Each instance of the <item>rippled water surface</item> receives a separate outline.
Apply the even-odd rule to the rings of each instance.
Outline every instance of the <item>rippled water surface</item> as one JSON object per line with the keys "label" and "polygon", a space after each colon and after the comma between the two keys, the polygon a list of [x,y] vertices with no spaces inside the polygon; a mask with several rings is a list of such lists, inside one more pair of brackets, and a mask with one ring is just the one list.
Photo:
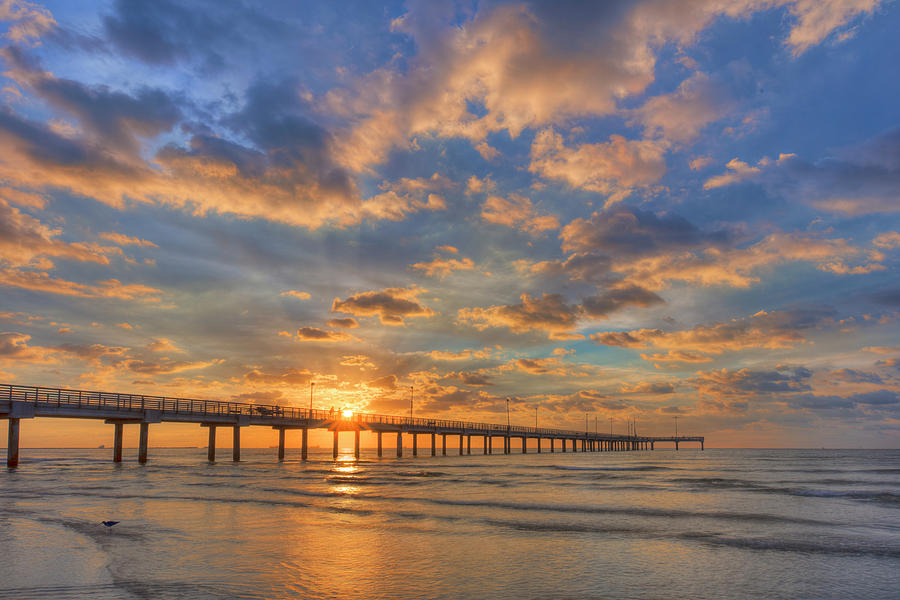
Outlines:
{"label": "rippled water surface", "polygon": [[[205,463],[205,449],[152,450],[150,464],[110,463],[108,450],[23,450],[20,469],[0,473],[0,597],[7,598],[599,598],[900,598],[900,451],[694,450],[642,452],[541,454],[388,459],[316,456],[304,463],[292,456],[278,464],[272,450],[244,450],[243,463]],[[110,530],[99,523],[103,520],[121,521]]]}

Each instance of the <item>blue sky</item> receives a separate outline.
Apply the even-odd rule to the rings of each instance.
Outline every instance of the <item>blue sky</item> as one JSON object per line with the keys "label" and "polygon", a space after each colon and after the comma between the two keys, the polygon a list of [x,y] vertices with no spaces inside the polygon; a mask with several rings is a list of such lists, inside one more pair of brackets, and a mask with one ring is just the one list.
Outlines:
{"label": "blue sky", "polygon": [[515,418],[530,424],[536,407],[546,425],[582,427],[585,414],[620,428],[633,418],[645,432],[670,432],[674,418],[717,445],[897,446],[900,411],[899,280],[900,144],[898,6],[879,0],[775,0],[512,3],[46,2],[0,1],[3,38],[0,127],[0,378],[6,382],[292,404],[304,404],[314,381],[321,405],[402,413],[412,390],[418,413],[498,420],[509,396]]}

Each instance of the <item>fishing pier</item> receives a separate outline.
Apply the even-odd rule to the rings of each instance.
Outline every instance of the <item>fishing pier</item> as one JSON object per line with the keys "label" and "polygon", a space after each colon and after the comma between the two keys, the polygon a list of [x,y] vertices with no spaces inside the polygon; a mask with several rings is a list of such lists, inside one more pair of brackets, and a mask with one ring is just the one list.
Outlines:
{"label": "fishing pier", "polygon": [[148,459],[150,425],[166,422],[195,423],[209,430],[207,459],[216,460],[216,431],[219,426],[233,429],[232,460],[239,461],[241,452],[241,429],[250,426],[270,427],[278,432],[278,460],[284,460],[286,432],[299,430],[301,438],[301,459],[308,459],[308,430],[324,428],[333,432],[333,455],[337,457],[340,432],[353,432],[355,457],[360,457],[360,432],[369,431],[377,435],[377,455],[383,456],[383,435],[395,436],[397,458],[404,456],[403,436],[410,438],[412,456],[418,456],[419,435],[430,436],[430,455],[437,455],[437,436],[441,436],[440,453],[447,456],[449,436],[451,453],[472,454],[472,437],[482,437],[483,454],[493,454],[494,439],[500,438],[504,454],[511,454],[514,440],[524,454],[530,439],[537,441],[536,452],[541,453],[545,444],[549,452],[559,451],[586,452],[652,450],[658,442],[673,442],[676,450],[684,442],[696,442],[704,450],[704,436],[663,436],[619,435],[594,432],[495,424],[453,420],[330,411],[283,406],[78,390],[72,389],[0,384],[0,418],[8,421],[7,466],[14,469],[19,463],[19,435],[22,421],[38,417],[98,419],[113,426],[113,461],[121,462],[125,425],[137,425],[139,429],[138,462],[145,463]]}

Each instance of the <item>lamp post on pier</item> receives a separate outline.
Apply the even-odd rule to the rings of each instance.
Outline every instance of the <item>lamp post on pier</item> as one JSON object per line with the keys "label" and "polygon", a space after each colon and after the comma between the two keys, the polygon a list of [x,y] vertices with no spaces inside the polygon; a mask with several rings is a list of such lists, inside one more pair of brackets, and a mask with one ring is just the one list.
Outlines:
{"label": "lamp post on pier", "polygon": [[309,407],[310,415],[311,417],[311,413],[313,406],[313,392],[315,383],[312,381],[310,381],[310,402]]}
{"label": "lamp post on pier", "polygon": [[410,389],[410,417],[412,420],[413,416],[413,394],[414,386],[410,386],[409,391]]}

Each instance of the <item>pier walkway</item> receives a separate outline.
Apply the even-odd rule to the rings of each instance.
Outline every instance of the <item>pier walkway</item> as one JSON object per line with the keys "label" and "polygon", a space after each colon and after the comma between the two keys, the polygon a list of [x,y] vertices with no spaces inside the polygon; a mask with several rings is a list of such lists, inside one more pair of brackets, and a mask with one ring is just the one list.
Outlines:
{"label": "pier walkway", "polygon": [[503,454],[511,454],[513,439],[519,442],[522,454],[526,452],[528,439],[538,440],[536,451],[540,453],[546,439],[550,452],[555,452],[558,442],[560,451],[607,451],[654,450],[656,442],[673,442],[677,450],[683,442],[698,442],[702,451],[704,444],[703,436],[658,437],[635,435],[615,435],[602,433],[439,419],[359,413],[346,413],[285,406],[154,396],[4,384],[0,384],[0,419],[8,419],[7,467],[17,467],[19,459],[19,434],[22,420],[40,417],[101,419],[114,426],[113,461],[122,461],[124,424],[139,425],[139,463],[148,461],[149,425],[165,422],[196,423],[209,429],[208,460],[214,461],[216,456],[216,428],[221,427],[233,428],[232,460],[239,461],[241,428],[252,426],[270,427],[278,432],[278,459],[284,460],[286,431],[299,429],[301,436],[301,459],[308,458],[308,429],[325,429],[333,431],[333,454],[337,457],[339,432],[354,432],[356,458],[360,456],[360,431],[377,433],[377,454],[383,456],[382,435],[396,435],[396,457],[403,457],[403,435],[411,436],[413,457],[418,455],[418,435],[430,435],[430,454],[436,456],[436,436],[441,435],[441,455],[447,455],[448,435],[452,445],[458,440],[458,455],[471,454],[471,437],[483,437],[483,454],[492,454],[494,438],[502,438]]}

